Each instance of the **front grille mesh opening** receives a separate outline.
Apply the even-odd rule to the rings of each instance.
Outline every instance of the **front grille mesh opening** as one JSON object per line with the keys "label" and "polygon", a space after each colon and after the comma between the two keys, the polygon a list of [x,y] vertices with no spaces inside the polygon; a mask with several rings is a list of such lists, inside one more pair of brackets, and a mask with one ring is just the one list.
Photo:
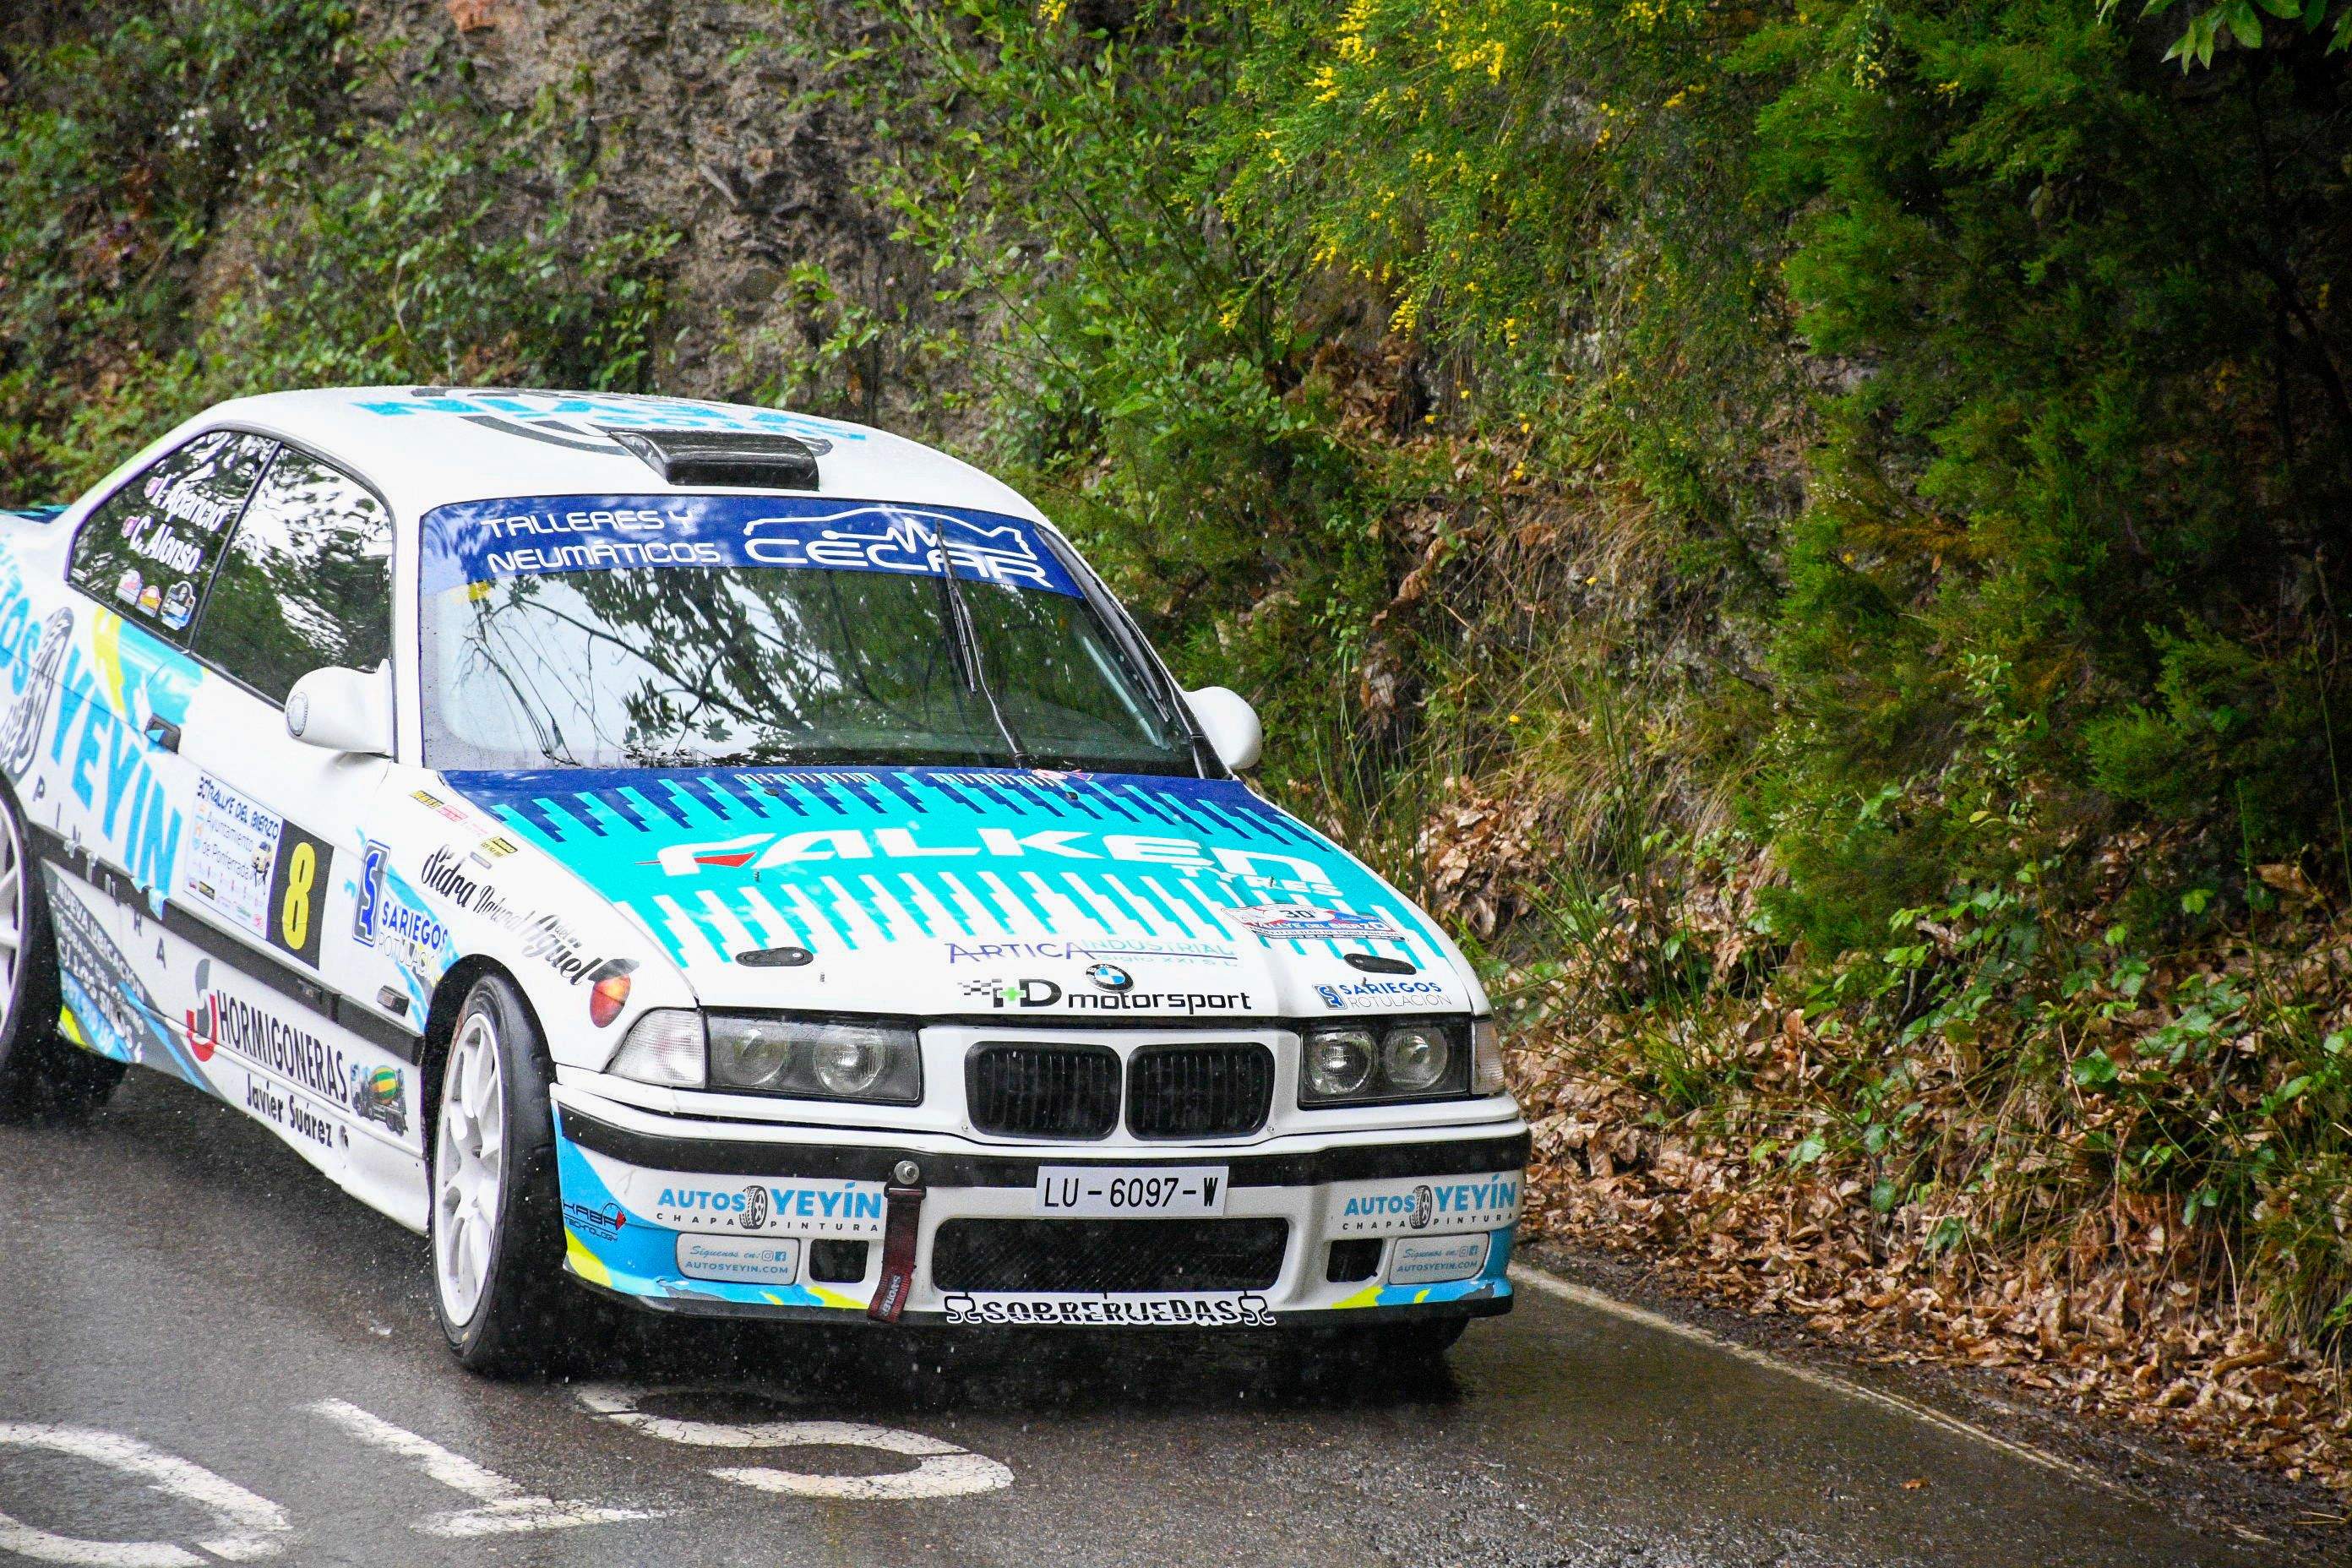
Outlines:
{"label": "front grille mesh opening", "polygon": [[1245,1135],[1261,1129],[1270,1110],[1275,1074],[1272,1054],[1265,1046],[1249,1042],[1145,1047],[1135,1055],[1129,1067],[1128,1124],[1132,1134],[1140,1139],[1177,1139]]}
{"label": "front grille mesh opening", "polygon": [[1066,1291],[1119,1293],[1266,1289],[1279,1275],[1288,1238],[1289,1223],[1282,1218],[1076,1220],[954,1219],[940,1224],[932,1243],[931,1277],[939,1289],[968,1291]]}
{"label": "front grille mesh opening", "polygon": [[992,1044],[980,1047],[967,1061],[968,1110],[975,1129],[1000,1135],[1078,1140],[1105,1138],[1118,1125],[1120,1066],[1116,1053],[1102,1047]]}

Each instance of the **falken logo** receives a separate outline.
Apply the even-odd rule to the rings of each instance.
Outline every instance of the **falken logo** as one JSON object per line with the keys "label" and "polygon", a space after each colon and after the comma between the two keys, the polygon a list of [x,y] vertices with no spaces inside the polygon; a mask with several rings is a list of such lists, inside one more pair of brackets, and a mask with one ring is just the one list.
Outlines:
{"label": "falken logo", "polygon": [[[876,858],[954,860],[982,857],[1152,864],[1238,879],[1245,885],[1290,891],[1337,894],[1327,869],[1316,860],[1263,850],[1204,846],[1195,839],[1054,828],[1020,833],[1003,827],[978,827],[978,843],[918,843],[912,826],[871,829],[831,828],[781,833],[756,832],[728,839],[671,845],[659,849],[653,862],[670,877],[695,876],[709,868],[763,870],[799,863]],[[1315,936],[1393,937],[1399,934],[1378,917],[1353,915],[1304,906],[1260,906],[1226,911],[1252,930],[1265,931],[1254,918],[1263,911],[1305,911],[1332,922],[1315,928]]]}

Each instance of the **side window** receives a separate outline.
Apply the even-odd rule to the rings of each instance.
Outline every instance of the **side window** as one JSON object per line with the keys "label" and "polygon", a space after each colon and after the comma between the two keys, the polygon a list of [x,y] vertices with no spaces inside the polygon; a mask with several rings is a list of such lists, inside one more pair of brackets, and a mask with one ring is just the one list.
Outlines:
{"label": "side window", "polygon": [[219,564],[194,637],[194,651],[274,701],[282,702],[296,679],[322,665],[370,669],[390,657],[392,522],[383,504],[355,479],[315,458],[288,447],[262,479]]}
{"label": "side window", "polygon": [[116,491],[87,518],[76,540],[70,578],[82,591],[131,620],[176,642],[184,638],[226,536],[276,445],[264,437],[231,432],[208,432],[163,457]]}

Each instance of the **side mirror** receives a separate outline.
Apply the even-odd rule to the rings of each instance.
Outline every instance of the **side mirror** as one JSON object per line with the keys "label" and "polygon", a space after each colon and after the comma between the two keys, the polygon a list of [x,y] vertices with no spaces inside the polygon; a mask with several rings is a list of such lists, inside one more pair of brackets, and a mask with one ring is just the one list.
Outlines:
{"label": "side mirror", "polygon": [[340,752],[390,757],[394,748],[390,671],[388,664],[370,673],[340,667],[320,668],[302,677],[293,686],[284,705],[289,735],[308,744]]}
{"label": "side mirror", "polygon": [[1184,692],[1185,700],[1217,755],[1228,768],[1237,772],[1254,766],[1262,755],[1263,733],[1262,724],[1253,706],[1240,695],[1221,686]]}

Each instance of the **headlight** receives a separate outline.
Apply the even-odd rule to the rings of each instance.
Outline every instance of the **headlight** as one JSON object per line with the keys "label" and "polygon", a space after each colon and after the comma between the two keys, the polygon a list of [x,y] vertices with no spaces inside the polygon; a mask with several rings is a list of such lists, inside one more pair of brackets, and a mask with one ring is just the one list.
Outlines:
{"label": "headlight", "polygon": [[1309,1106],[1443,1098],[1462,1095],[1471,1089],[1472,1026],[1465,1020],[1412,1019],[1359,1025],[1329,1026],[1310,1029],[1304,1039],[1299,1089],[1300,1104]]}
{"label": "headlight", "polygon": [[710,1087],[802,1097],[915,1104],[922,1099],[919,1057],[914,1029],[893,1023],[798,1019],[770,1015],[713,1013],[708,1016]]}
{"label": "headlight", "polygon": [[1336,1100],[1353,1096],[1364,1090],[1372,1072],[1377,1047],[1371,1032],[1360,1029],[1333,1029],[1307,1037],[1303,1066],[1302,1099]]}
{"label": "headlight", "polygon": [[606,1064],[608,1073],[658,1086],[700,1088],[706,1080],[702,1015],[690,1009],[656,1008],[642,1014]]}
{"label": "headlight", "polygon": [[1434,1087],[1445,1078],[1452,1063],[1453,1047],[1443,1026],[1425,1025],[1392,1029],[1381,1043],[1381,1065],[1383,1076],[1394,1089],[1418,1093]]}

